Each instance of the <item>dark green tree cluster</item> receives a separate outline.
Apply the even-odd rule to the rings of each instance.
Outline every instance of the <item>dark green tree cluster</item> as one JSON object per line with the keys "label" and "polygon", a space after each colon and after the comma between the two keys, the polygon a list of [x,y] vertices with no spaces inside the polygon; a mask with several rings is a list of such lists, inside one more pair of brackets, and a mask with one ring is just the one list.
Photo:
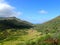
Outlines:
{"label": "dark green tree cluster", "polygon": [[26,21],[21,20],[14,17],[11,17],[7,18],[1,18],[0,21],[0,29],[10,29],[8,28],[12,29],[11,28],[19,29],[28,28],[32,28],[33,26],[33,24]]}

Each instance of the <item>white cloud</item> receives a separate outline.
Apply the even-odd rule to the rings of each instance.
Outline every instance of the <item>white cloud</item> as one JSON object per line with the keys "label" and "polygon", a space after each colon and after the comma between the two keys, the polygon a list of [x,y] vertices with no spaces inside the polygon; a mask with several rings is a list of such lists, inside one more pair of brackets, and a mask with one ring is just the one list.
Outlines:
{"label": "white cloud", "polygon": [[40,10],[39,13],[42,14],[47,14],[48,12],[44,10]]}
{"label": "white cloud", "polygon": [[5,2],[5,0],[0,0],[0,17],[10,17],[15,16],[16,17],[21,15],[21,12],[19,12],[15,11],[15,7],[12,6]]}

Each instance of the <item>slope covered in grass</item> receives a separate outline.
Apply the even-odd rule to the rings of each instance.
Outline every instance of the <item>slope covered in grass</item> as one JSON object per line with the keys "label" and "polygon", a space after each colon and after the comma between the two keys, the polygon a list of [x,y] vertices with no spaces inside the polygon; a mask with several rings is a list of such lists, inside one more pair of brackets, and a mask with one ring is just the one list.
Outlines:
{"label": "slope covered in grass", "polygon": [[[21,27],[23,27],[23,28],[20,28],[20,26],[18,28],[17,27],[15,28],[15,27],[14,28],[7,28],[5,30],[2,31],[0,31],[0,45],[60,45],[60,16],[56,17],[56,18],[45,23],[42,24],[35,25],[35,27],[32,28],[31,27],[27,28],[26,27],[25,24],[28,26],[32,26],[32,25],[30,25],[30,23],[27,24],[25,23],[24,24],[23,23],[21,23],[19,21],[18,22],[13,21],[13,24],[16,24],[14,26],[19,25],[19,24],[23,24],[23,26],[21,26]],[[8,25],[9,27],[10,25]],[[4,24],[2,23],[2,24]],[[9,18],[10,19],[10,18]],[[24,22],[24,21],[23,21]],[[19,22],[19,23],[18,22]],[[3,25],[4,26],[4,25]],[[16,29],[17,28],[17,29]]]}
{"label": "slope covered in grass", "polygon": [[15,17],[0,17],[0,29],[5,29],[3,30],[8,29],[12,29],[10,28],[19,29],[28,28],[32,28],[33,26],[33,24],[29,22],[21,20]]}
{"label": "slope covered in grass", "polygon": [[5,45],[9,45],[7,44],[12,45],[16,45],[21,43],[25,44],[23,43],[27,44],[25,43],[29,41],[30,40],[34,40],[32,39],[37,40],[34,38],[39,38],[41,36],[37,36],[41,34],[41,32],[37,32],[36,30],[28,29],[24,30],[23,31],[21,30],[17,31],[19,30],[15,31],[9,33],[12,33],[12,35],[2,41],[1,42],[0,44],[3,45],[1,44]]}
{"label": "slope covered in grass", "polygon": [[57,17],[49,21],[42,24],[40,24],[36,25],[35,29],[39,31],[48,32],[53,32],[51,33],[55,32],[59,32],[60,30],[60,16]]}
{"label": "slope covered in grass", "polygon": [[[0,45],[52,45],[52,43],[53,43],[53,45],[56,45],[53,42],[55,41],[53,40],[55,38],[55,35],[56,35],[55,33],[42,34],[42,32],[39,32],[35,30],[31,30],[31,29],[26,30],[23,32],[22,30],[14,32],[15,33],[15,35],[12,36],[10,36],[6,39],[0,43]],[[21,34],[21,31],[22,31],[22,33],[24,33],[25,32],[25,34]],[[18,34],[16,35],[16,34]],[[58,36],[60,38],[60,37]],[[17,33],[18,32],[18,33]]]}
{"label": "slope covered in grass", "polygon": [[[25,34],[24,30],[27,29],[29,29],[33,27],[33,24],[29,22],[21,20],[15,17],[0,17],[0,41],[4,41],[6,39],[11,37],[15,35],[21,35]],[[22,29],[22,31],[19,31],[20,30]],[[19,32],[16,31],[18,30]],[[15,32],[14,33],[14,31],[15,31]],[[21,34],[18,34],[19,33]]]}

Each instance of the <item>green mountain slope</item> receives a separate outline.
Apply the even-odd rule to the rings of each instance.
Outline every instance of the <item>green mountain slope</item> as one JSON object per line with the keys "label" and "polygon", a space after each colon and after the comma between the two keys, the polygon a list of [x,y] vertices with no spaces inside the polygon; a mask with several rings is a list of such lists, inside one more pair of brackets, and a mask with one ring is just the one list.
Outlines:
{"label": "green mountain slope", "polygon": [[[10,37],[16,35],[23,35],[27,33],[23,30],[29,29],[33,27],[33,24],[29,22],[21,20],[15,17],[0,17],[0,41]],[[21,31],[20,32],[20,30],[21,30]]]}
{"label": "green mountain slope", "polygon": [[23,28],[21,29],[25,28],[29,28],[33,27],[33,24],[29,22],[21,20],[15,17],[0,17],[0,29],[9,29],[14,28],[19,29]]}
{"label": "green mountain slope", "polygon": [[60,16],[57,17],[49,21],[42,24],[40,24],[36,25],[35,29],[39,30],[37,31],[49,32],[59,32],[60,30]]}
{"label": "green mountain slope", "polygon": [[[3,28],[5,27],[6,28],[6,30],[0,31],[0,45],[60,45],[60,16],[56,17],[55,19],[51,20],[42,24],[36,24],[35,27],[32,28],[30,26],[33,26],[34,25],[28,22],[23,21],[14,17],[12,18],[11,16],[10,18],[1,18],[1,20],[0,20],[2,23],[0,23],[0,26],[2,26]],[[27,25],[29,25],[28,27],[29,27],[29,29],[27,29]],[[10,26],[10,24],[14,24]],[[22,25],[19,25],[19,24],[22,24]],[[7,25],[6,23],[8,23]],[[3,24],[3,25],[1,25],[1,24]],[[19,26],[17,26],[18,24]],[[22,29],[21,27],[23,27]],[[6,21],[7,20],[7,22]],[[26,23],[28,23],[26,24]],[[13,25],[15,25],[13,26]],[[3,26],[5,26],[3,27]],[[14,26],[16,26],[14,27]],[[12,23],[11,22],[12,22]],[[22,26],[23,25],[23,26]],[[21,27],[20,26],[21,26]],[[8,27],[8,28],[7,28]],[[20,28],[20,29],[19,29]]]}

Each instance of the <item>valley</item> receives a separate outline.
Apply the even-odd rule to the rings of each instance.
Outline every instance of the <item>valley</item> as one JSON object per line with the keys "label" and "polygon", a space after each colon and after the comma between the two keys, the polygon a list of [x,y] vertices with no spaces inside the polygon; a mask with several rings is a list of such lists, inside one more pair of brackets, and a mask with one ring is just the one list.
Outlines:
{"label": "valley", "polygon": [[[13,17],[11,18],[12,17],[8,18],[1,18],[0,21],[0,45],[60,45],[60,16],[56,17],[56,18],[42,24],[33,24],[26,21],[23,21],[14,17],[13,19]],[[2,22],[2,23],[1,24],[1,22]],[[11,24],[12,24],[12,25],[11,26]]]}

